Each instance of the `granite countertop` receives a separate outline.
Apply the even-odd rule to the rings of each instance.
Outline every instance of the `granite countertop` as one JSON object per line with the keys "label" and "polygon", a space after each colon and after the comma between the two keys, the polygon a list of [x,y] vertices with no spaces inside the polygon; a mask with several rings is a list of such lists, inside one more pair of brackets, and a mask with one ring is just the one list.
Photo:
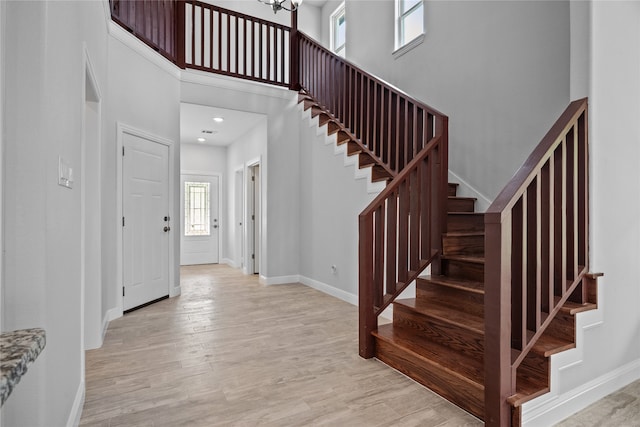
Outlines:
{"label": "granite countertop", "polygon": [[12,331],[0,334],[0,408],[4,403],[10,394],[15,386],[26,372],[28,365],[34,362],[46,345],[46,335],[44,329],[37,328]]}

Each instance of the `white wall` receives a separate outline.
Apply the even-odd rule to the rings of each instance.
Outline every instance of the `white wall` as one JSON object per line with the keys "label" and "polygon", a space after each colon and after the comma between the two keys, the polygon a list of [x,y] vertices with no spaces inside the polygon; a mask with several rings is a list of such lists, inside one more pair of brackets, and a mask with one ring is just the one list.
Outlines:
{"label": "white wall", "polygon": [[[580,11],[591,31],[590,60],[590,178],[591,182],[590,205],[590,238],[591,270],[606,274],[599,282],[599,310],[578,315],[577,327],[578,348],[555,356],[552,360],[552,393],[526,405],[524,418],[532,426],[551,425],[613,391],[640,377],[640,312],[637,307],[640,297],[635,268],[640,257],[640,156],[640,57],[640,2],[587,2],[588,11]],[[582,75],[578,83],[582,86],[584,79]]]}
{"label": "white wall", "polygon": [[549,2],[527,1],[425,1],[426,36],[423,43],[400,57],[394,58],[393,1],[362,0],[346,2],[347,30],[347,58],[368,71],[379,76],[446,114],[450,117],[450,169],[490,200],[494,198],[569,103],[569,3],[565,1]]}
{"label": "white wall", "polygon": [[[246,230],[249,223],[248,218],[244,216],[244,212],[236,213],[236,196],[243,193],[243,201],[241,205],[247,209],[246,197],[249,172],[247,168],[257,160],[267,161],[267,142],[268,126],[266,115],[258,124],[241,136],[227,148],[227,169],[226,174],[227,178],[225,187],[227,208],[227,220],[225,245],[223,250],[227,263],[239,268],[242,264],[241,253],[242,246],[246,247],[247,242],[243,242],[243,230]],[[238,169],[243,170],[244,182],[243,187],[238,191],[235,175]],[[262,195],[266,196],[267,187],[262,185]],[[238,217],[243,218],[241,227],[237,221]],[[263,267],[267,267],[265,262],[264,265],[258,267],[261,272]],[[269,168],[263,161],[262,167],[267,167],[263,172]],[[267,261],[270,259],[267,254]]]}
{"label": "white wall", "polygon": [[[118,306],[118,300],[121,296],[120,289],[122,278],[118,277],[117,262],[117,242],[116,237],[121,231],[121,220],[118,216],[117,181],[117,163],[121,156],[117,149],[117,124],[120,123],[173,142],[173,165],[174,176],[170,177],[174,184],[172,195],[174,202],[171,218],[179,218],[179,193],[180,153],[179,144],[180,136],[180,93],[179,74],[176,67],[158,55],[114,23],[110,26],[109,49],[109,99],[107,111],[107,140],[103,147],[103,195],[102,204],[106,207],[103,212],[103,281],[106,285],[103,301],[106,309],[111,310]],[[179,286],[179,233],[173,233],[174,256],[172,260],[174,275],[169,278],[170,293]]]}
{"label": "white wall", "polygon": [[201,172],[218,173],[222,174],[224,179],[227,180],[225,175],[227,168],[227,147],[221,146],[202,145],[189,143],[183,143],[181,146],[180,168],[182,173],[195,172]]}
{"label": "white wall", "polygon": [[[2,424],[6,426],[38,426],[65,425],[75,422],[81,408],[84,390],[82,368],[83,339],[81,331],[81,319],[80,230],[80,187],[83,93],[83,41],[91,56],[99,85],[106,88],[107,30],[104,4],[100,2],[8,2],[4,5],[6,14],[6,56],[3,61],[6,81],[5,120],[4,242],[5,246],[4,272],[3,331],[31,327],[45,327],[47,334],[47,345],[40,357],[29,369],[2,409]],[[72,190],[58,186],[58,156],[62,156],[75,171],[75,185]],[[86,285],[100,287],[99,282]]]}
{"label": "white wall", "polygon": [[318,135],[317,119],[311,120],[307,118],[301,123],[300,134],[300,233],[300,274],[302,282],[339,297],[352,303],[357,303],[358,287],[358,216],[375,197],[377,192],[368,193],[367,176],[355,180],[355,174],[358,166],[350,163],[345,165],[345,153],[336,150],[335,136],[328,138],[324,126]]}

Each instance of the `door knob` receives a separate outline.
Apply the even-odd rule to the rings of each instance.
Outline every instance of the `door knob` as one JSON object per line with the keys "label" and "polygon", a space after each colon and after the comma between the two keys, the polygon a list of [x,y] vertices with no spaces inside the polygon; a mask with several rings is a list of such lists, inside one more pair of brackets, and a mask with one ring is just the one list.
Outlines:
{"label": "door knob", "polygon": [[169,226],[165,226],[163,230],[165,231],[163,232],[167,232],[170,231],[170,227]]}
{"label": "door knob", "polygon": [[213,225],[213,228],[218,228],[218,227],[217,223],[216,225]]}

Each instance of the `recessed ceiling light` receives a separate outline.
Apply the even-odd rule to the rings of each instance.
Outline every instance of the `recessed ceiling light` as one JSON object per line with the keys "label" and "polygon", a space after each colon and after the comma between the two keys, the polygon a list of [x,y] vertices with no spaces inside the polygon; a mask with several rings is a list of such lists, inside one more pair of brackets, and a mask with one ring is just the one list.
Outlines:
{"label": "recessed ceiling light", "polygon": [[224,118],[222,117],[214,117],[213,119],[215,122],[220,123],[224,121]]}
{"label": "recessed ceiling light", "polygon": [[204,142],[207,140],[204,138],[200,137],[196,139],[198,140],[196,141],[200,142]]}

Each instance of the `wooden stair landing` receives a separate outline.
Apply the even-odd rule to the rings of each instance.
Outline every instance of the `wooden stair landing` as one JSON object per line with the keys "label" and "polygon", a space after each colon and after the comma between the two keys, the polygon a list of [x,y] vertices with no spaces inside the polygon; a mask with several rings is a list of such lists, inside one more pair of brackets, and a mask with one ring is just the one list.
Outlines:
{"label": "wooden stair landing", "polygon": [[[475,199],[456,197],[457,184],[449,184],[448,205],[448,231],[443,236],[442,276],[422,276],[416,280],[416,298],[393,301],[394,315],[393,323],[380,326],[373,334],[376,340],[376,357],[380,360],[429,388],[480,419],[484,419],[484,214],[474,212]],[[595,308],[595,304],[578,304],[567,301],[517,369],[516,393],[507,400],[512,406],[514,424],[519,424],[521,404],[550,391],[550,355],[575,347],[575,315],[579,312]]]}

